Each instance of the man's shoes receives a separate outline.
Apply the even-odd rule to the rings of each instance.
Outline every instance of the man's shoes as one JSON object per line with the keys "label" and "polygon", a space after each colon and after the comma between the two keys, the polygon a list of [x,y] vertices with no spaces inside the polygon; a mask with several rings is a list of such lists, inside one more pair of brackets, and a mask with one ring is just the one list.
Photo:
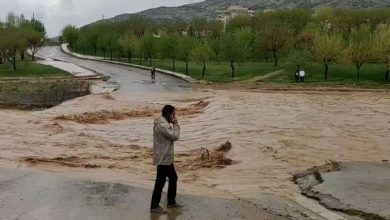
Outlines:
{"label": "man's shoes", "polygon": [[173,204],[168,204],[167,207],[169,209],[180,209],[184,207],[182,204],[178,204],[177,203]]}
{"label": "man's shoes", "polygon": [[161,207],[157,207],[157,208],[150,209],[150,213],[157,214],[162,214],[163,215],[168,213],[166,210]]}

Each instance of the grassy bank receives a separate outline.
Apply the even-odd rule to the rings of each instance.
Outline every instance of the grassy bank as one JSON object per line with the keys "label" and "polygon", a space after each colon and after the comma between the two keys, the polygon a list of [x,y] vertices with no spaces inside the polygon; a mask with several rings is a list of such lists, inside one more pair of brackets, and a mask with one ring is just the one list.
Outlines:
{"label": "grassy bank", "polygon": [[83,80],[61,79],[46,79],[33,80],[2,81],[0,81],[0,107],[7,107],[27,109],[30,108],[45,108],[54,106],[60,104],[61,102],[90,94],[90,90],[91,82]]}
{"label": "grassy bank", "polygon": [[7,62],[5,64],[1,64],[0,67],[0,77],[70,77],[72,76],[68,73],[64,71],[51,66],[39,64],[37,63],[26,61],[22,61],[24,62],[18,62],[17,65],[17,69],[18,70],[14,71],[12,65]]}
{"label": "grassy bank", "polygon": [[[343,86],[369,88],[389,88],[390,82],[385,82],[385,70],[383,65],[375,64],[367,64],[363,65],[360,75],[360,81],[356,77],[356,67],[352,64],[335,64],[330,66],[327,82],[324,78],[324,66],[314,63],[303,68],[306,72],[305,83],[296,84],[294,76],[295,66],[285,62],[280,62],[279,67],[274,67],[272,61],[266,63],[265,61],[236,63],[236,71],[234,80],[231,76],[230,62],[219,62],[211,61],[207,63],[207,70],[205,76],[205,80],[222,83],[236,81],[245,80],[269,74],[282,69],[281,74],[260,80],[265,83],[307,86]],[[189,62],[189,75],[196,79],[201,79],[201,75],[203,67],[201,63]],[[153,59],[153,66],[159,68],[167,70],[172,70],[172,59],[167,59],[163,60],[159,59]],[[181,61],[176,61],[176,71],[185,75],[185,62]],[[131,63],[139,65],[139,59],[133,58]],[[141,65],[150,66],[150,62],[143,60]],[[127,62],[127,58],[122,58],[121,62]],[[118,57],[113,59],[118,62]]]}

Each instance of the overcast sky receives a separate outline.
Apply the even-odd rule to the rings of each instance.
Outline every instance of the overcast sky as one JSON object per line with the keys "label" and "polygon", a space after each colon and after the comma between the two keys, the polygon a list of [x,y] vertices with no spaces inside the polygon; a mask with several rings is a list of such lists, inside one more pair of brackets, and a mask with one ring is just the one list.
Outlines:
{"label": "overcast sky", "polygon": [[19,14],[23,13],[26,18],[31,18],[34,12],[36,18],[44,22],[46,27],[48,36],[51,37],[59,35],[63,27],[68,24],[73,24],[77,26],[81,26],[92,22],[101,19],[103,14],[107,18],[124,13],[131,13],[141,11],[149,8],[161,6],[173,6],[187,4],[191,2],[198,2],[202,0],[0,0],[0,20],[4,21],[6,16],[9,11],[13,11]]}

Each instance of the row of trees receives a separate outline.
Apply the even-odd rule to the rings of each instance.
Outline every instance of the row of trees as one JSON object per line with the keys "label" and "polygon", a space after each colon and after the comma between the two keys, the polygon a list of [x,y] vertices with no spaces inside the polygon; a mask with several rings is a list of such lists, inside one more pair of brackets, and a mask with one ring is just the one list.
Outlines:
{"label": "row of trees", "polygon": [[38,20],[34,19],[28,20],[22,15],[18,15],[12,12],[10,12],[7,16],[5,23],[0,22],[0,64],[4,64],[4,61],[9,61],[13,65],[13,69],[16,70],[17,66],[17,57],[19,56],[21,60],[25,60],[25,52],[29,49],[32,55],[32,59],[34,62],[35,55],[44,42],[45,34],[45,28],[42,22]]}
{"label": "row of trees", "polygon": [[146,59],[152,66],[154,58],[172,59],[172,69],[176,70],[175,61],[181,60],[186,62],[186,71],[188,75],[188,66],[190,61],[203,63],[202,79],[206,71],[207,62],[211,60],[228,62],[232,70],[232,77],[235,77],[236,63],[248,61],[258,61],[264,58],[267,63],[272,58],[274,66],[278,66],[280,59],[287,60],[297,67],[297,71],[309,62],[316,61],[324,66],[324,79],[328,79],[328,71],[332,63],[353,63],[356,67],[357,76],[359,80],[361,67],[366,63],[380,63],[385,65],[386,81],[389,77],[390,47],[390,9],[350,10],[323,8],[315,11],[307,9],[299,9],[260,13],[254,16],[239,16],[230,21],[225,28],[220,22],[201,19],[194,19],[188,22],[178,19],[157,22],[153,22],[143,17],[132,17],[128,21],[114,23],[103,21],[79,29],[70,25],[64,28],[63,35],[65,41],[69,43],[71,48],[84,53],[101,54],[105,57],[109,54],[111,60],[114,54],[120,58],[127,57],[130,63],[133,57],[138,57],[140,64]]}

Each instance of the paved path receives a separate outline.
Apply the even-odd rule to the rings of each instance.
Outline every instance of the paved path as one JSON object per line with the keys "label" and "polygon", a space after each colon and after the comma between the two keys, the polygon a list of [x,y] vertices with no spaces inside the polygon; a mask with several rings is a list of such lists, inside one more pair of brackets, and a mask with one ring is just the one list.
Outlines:
{"label": "paved path", "polygon": [[85,180],[80,180],[70,179],[58,174],[39,171],[17,170],[0,169],[0,220],[54,220],[72,220],[76,219],[91,220],[106,220],[110,219],[115,220],[128,219],[141,220],[145,219],[158,220],[180,220],[243,219],[284,220],[285,218],[271,213],[246,202],[238,200],[229,200],[197,196],[179,195],[179,199],[185,206],[184,210],[174,212],[164,216],[149,214],[149,207],[151,192],[147,190],[142,189],[120,184],[96,182]]}
{"label": "paved path", "polygon": [[88,69],[111,77],[109,83],[118,85],[121,92],[146,92],[150,91],[155,92],[165,92],[169,91],[178,92],[186,90],[190,88],[190,84],[182,80],[175,77],[157,73],[155,82],[151,82],[150,72],[145,70],[141,70],[125,66],[111,64],[79,59],[72,57],[62,52],[59,47],[43,47],[36,56],[72,63]]}

